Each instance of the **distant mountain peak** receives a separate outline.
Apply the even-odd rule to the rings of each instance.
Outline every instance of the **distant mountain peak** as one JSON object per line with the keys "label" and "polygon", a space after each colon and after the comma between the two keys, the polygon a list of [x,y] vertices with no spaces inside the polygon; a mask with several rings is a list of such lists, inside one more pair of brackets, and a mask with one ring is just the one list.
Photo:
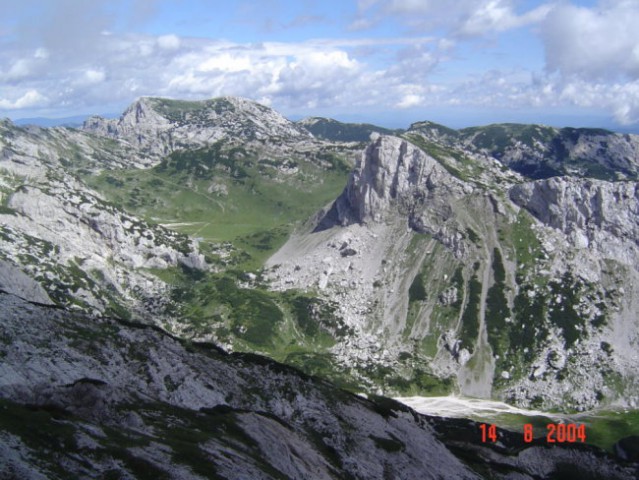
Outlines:
{"label": "distant mountain peak", "polygon": [[125,141],[144,150],[150,156],[161,157],[181,148],[204,147],[224,138],[233,138],[249,141],[272,138],[303,140],[312,138],[307,130],[290,121],[271,108],[245,98],[225,96],[211,99],[190,101],[156,97],[141,97],[131,104],[118,119],[107,120],[99,117],[92,117],[85,122],[83,129],[92,133]]}

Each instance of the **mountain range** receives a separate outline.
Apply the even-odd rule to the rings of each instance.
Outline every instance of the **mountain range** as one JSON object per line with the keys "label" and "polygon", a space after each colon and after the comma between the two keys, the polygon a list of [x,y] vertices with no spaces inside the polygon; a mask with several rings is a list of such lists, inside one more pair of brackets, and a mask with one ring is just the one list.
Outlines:
{"label": "mountain range", "polygon": [[[149,448],[163,436],[156,421],[175,415],[183,432],[208,416],[213,428],[236,431],[240,443],[212,446],[204,456],[220,465],[221,451],[228,448],[271,478],[303,478],[311,468],[328,478],[412,478],[427,467],[414,460],[424,454],[407,448],[415,443],[405,429],[463,429],[402,410],[403,431],[382,435],[382,426],[355,435],[405,459],[407,466],[379,457],[368,471],[368,454],[351,452],[357,465],[347,463],[344,423],[329,428],[292,420],[316,408],[292,397],[262,405],[250,391],[218,385],[209,399],[200,392],[201,372],[216,367],[243,378],[256,367],[263,382],[254,389],[302,389],[298,379],[325,378],[315,396],[337,387],[367,395],[462,395],[503,400],[517,406],[569,412],[615,407],[634,411],[639,401],[638,255],[639,199],[637,187],[639,137],[597,129],[554,128],[538,125],[501,124],[455,130],[424,120],[403,131],[315,118],[292,123],[272,109],[242,98],[226,97],[198,102],[141,97],[117,119],[89,118],[81,128],[17,126],[6,120],[0,123],[0,289],[4,292],[3,337],[22,341],[4,341],[2,397],[10,410],[24,416],[31,407],[53,428],[60,421],[76,431],[64,433],[109,450],[108,456],[90,460],[105,473],[119,459],[132,450],[112,452],[94,431],[127,428],[137,456],[171,476],[166,447],[179,455],[175,445]],[[264,451],[269,440],[250,432],[279,430],[308,439],[327,428],[344,443],[312,443],[297,453],[284,445],[287,455],[309,460],[294,471],[273,463],[279,454]],[[346,424],[381,407],[341,392],[335,408],[317,407],[321,418],[346,418]],[[460,465],[457,452],[469,447],[438,437],[445,451],[455,453],[434,478],[449,469],[474,479],[488,454],[480,448]],[[35,476],[59,467],[46,462],[41,472],[26,459],[39,447],[15,429],[3,443],[21,445],[16,465]],[[148,378],[113,380],[115,364],[93,365],[94,359],[114,357],[146,369]],[[57,335],[56,339],[40,338],[38,329],[20,334],[25,314]],[[74,352],[77,370],[56,364],[54,352]],[[534,467],[501,458],[500,462],[534,476]],[[540,477],[558,470],[563,453],[556,453]],[[286,387],[270,374],[282,370],[296,386]],[[99,398],[88,411],[77,395]],[[579,449],[564,454],[591,466]],[[255,460],[258,451],[270,459],[268,468]],[[24,371],[24,348],[35,363]],[[224,351],[265,355],[289,367],[262,358]],[[143,397],[152,406],[133,413]],[[52,371],[48,391],[41,373]],[[164,363],[167,356],[177,359],[171,370]],[[94,430],[78,433],[86,420]],[[204,364],[186,362],[192,353]],[[223,349],[200,350],[212,342]],[[135,426],[121,422],[136,414]],[[604,469],[620,460],[601,460]],[[204,366],[214,356],[219,367]],[[215,412],[192,413],[218,405]],[[249,368],[236,358],[259,364]],[[76,464],[65,471],[81,472]]]}

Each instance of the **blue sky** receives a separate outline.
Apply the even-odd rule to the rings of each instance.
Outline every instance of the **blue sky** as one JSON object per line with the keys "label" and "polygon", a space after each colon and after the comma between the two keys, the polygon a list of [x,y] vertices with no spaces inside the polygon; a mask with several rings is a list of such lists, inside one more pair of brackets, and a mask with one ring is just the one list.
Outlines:
{"label": "blue sky", "polygon": [[503,121],[617,128],[639,130],[639,6],[638,0],[418,0],[300,1],[109,0],[0,0],[0,115],[15,119],[35,116],[58,117],[96,113],[120,112],[140,95],[198,99],[237,94],[267,104],[292,118],[317,115],[403,127],[417,120],[434,120],[455,127]]}

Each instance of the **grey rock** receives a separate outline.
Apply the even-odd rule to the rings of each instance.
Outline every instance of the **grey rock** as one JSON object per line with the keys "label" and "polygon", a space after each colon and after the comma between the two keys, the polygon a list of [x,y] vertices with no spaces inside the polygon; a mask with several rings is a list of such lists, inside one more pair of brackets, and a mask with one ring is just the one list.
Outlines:
{"label": "grey rock", "polygon": [[158,161],[162,157],[182,148],[198,148],[212,144],[219,140],[231,138],[247,141],[263,141],[267,139],[280,138],[303,140],[311,140],[313,136],[302,127],[294,124],[273,110],[249,100],[237,97],[223,97],[205,101],[192,102],[146,97],[142,97],[132,104],[119,119],[105,119],[98,117],[92,117],[86,121],[83,127],[84,131],[123,141]]}
{"label": "grey rock", "polygon": [[[229,355],[211,345],[186,344],[156,328],[81,315],[32,304],[0,292],[0,324],[4,338],[20,340],[0,343],[0,419],[10,411],[20,415],[32,411],[33,421],[3,423],[6,429],[0,435],[0,474],[33,478],[49,478],[54,474],[70,478],[105,474],[122,478],[135,477],[138,468],[176,478],[351,478],[355,479],[416,478],[482,478],[474,470],[506,476],[509,472],[522,478],[551,478],[568,467],[582,475],[589,473],[612,479],[632,478],[637,464],[624,464],[599,449],[558,446],[552,449],[521,445],[521,435],[504,433],[500,447],[474,443],[477,426],[471,422],[461,426],[448,420],[422,416],[403,405],[388,399],[366,400],[261,356],[242,354]],[[47,431],[47,448],[41,447],[37,436],[23,434],[26,429],[34,432]],[[454,452],[464,451],[463,462]]]}
{"label": "grey rock", "polygon": [[16,266],[6,261],[0,260],[0,290],[16,295],[28,301],[44,304],[53,305],[53,303],[42,286],[23,272]]}

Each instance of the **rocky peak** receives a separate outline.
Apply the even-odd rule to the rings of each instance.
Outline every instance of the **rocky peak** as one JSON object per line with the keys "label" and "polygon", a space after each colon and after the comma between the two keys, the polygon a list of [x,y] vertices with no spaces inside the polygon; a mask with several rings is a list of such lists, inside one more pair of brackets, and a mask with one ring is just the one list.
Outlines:
{"label": "rocky peak", "polygon": [[142,97],[129,106],[119,119],[108,120],[98,117],[92,117],[85,122],[83,129],[99,135],[123,140],[151,155],[158,157],[165,156],[178,149],[203,147],[224,138],[239,138],[245,141],[258,141],[275,138],[298,141],[313,138],[303,127],[298,126],[270,108],[247,99],[236,97],[224,97],[199,101],[182,101],[162,98]]}
{"label": "rocky peak", "polygon": [[[320,230],[336,224],[346,225],[352,223],[382,222],[389,212],[398,212],[407,215],[412,226],[423,224],[418,219],[423,213],[434,215],[442,219],[447,218],[448,204],[451,196],[457,196],[463,193],[464,188],[470,188],[447,172],[436,160],[405,140],[395,137],[374,134],[371,143],[364,151],[355,169],[350,176],[345,190],[319,225]],[[428,204],[428,209],[422,208]]]}

